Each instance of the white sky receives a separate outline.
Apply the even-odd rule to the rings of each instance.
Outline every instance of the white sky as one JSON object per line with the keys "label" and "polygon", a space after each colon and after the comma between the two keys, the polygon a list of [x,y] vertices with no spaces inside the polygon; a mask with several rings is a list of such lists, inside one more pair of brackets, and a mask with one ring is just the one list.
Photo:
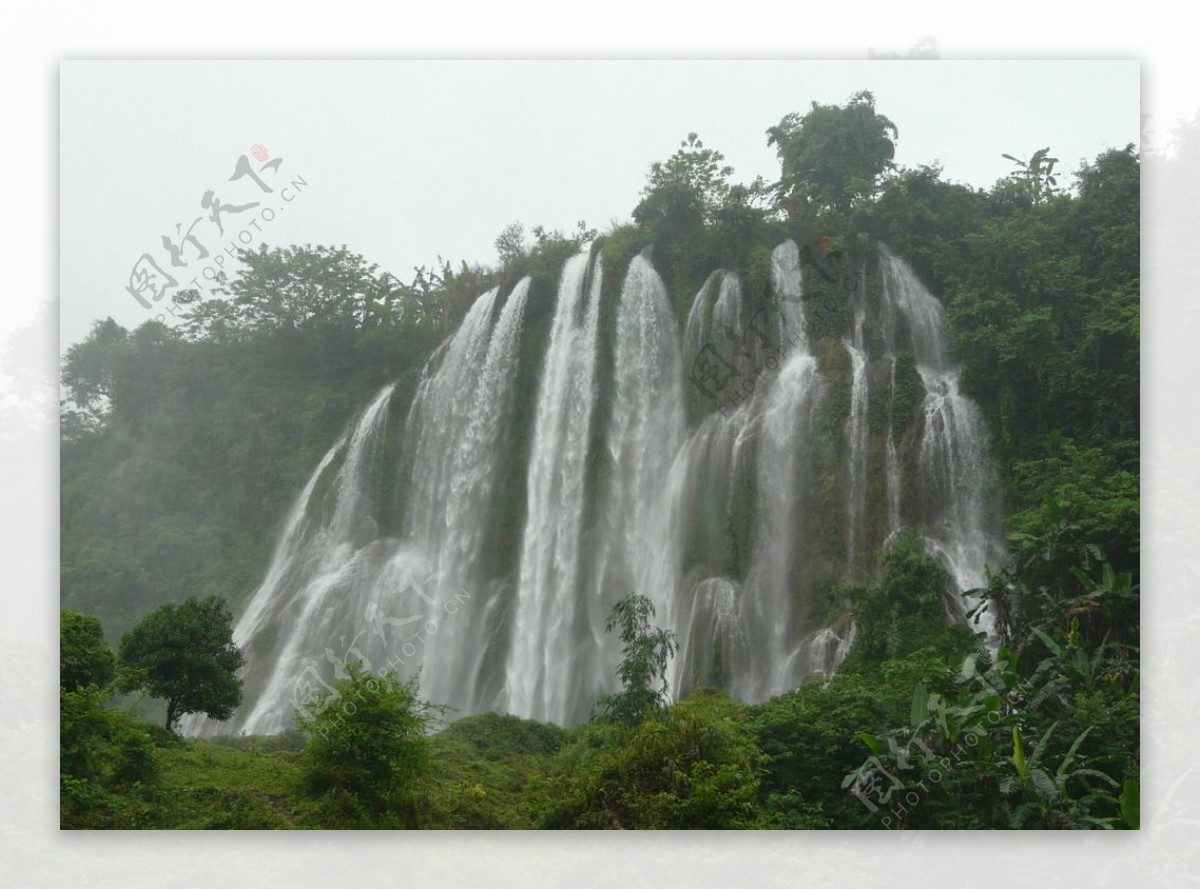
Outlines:
{"label": "white sky", "polygon": [[[778,164],[764,131],[790,111],[806,111],[812,101],[841,104],[860,88],[875,92],[877,109],[899,126],[898,164],[942,162],[948,178],[986,188],[1012,168],[1001,152],[1024,156],[1049,145],[1066,173],[1104,149],[1139,141],[1139,64],[1135,61],[819,61],[406,62],[70,61],[61,66],[61,348],[84,337],[94,319],[110,316],[132,328],[153,315],[124,290],[134,263],[147,251],[184,286],[208,261],[173,271],[160,237],[205,216],[192,231],[213,255],[233,241],[254,212],[227,217],[223,239],[200,205],[201,194],[211,188],[225,205],[258,200],[278,213],[250,244],[344,244],[402,278],[436,258],[493,262],[495,235],[512,220],[570,230],[580,218],[603,230],[612,220],[628,220],[651,161],[666,159],[690,130],[724,153],[738,180],[778,176]],[[301,176],[309,185],[288,206],[246,180],[227,182],[237,158],[257,143],[282,160],[280,182]]]}

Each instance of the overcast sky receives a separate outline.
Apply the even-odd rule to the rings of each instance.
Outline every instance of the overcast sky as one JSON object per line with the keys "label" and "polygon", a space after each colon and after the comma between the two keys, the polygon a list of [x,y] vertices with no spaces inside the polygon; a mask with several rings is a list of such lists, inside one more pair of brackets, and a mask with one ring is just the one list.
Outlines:
{"label": "overcast sky", "polygon": [[[861,88],[874,92],[877,108],[899,128],[896,162],[905,166],[939,161],[947,178],[986,188],[1012,168],[1001,152],[1024,156],[1049,145],[1066,173],[1105,149],[1139,141],[1139,67],[1137,62],[1074,61],[500,62],[242,62],[64,61],[61,70],[61,348],[84,337],[94,319],[110,316],[130,328],[155,315],[125,290],[134,266],[146,252],[183,287],[244,231],[250,245],[344,244],[402,278],[440,255],[454,261],[494,262],[494,238],[509,221],[570,230],[580,218],[601,229],[630,217],[650,162],[668,157],[690,130],[724,153],[738,181],[777,177],[778,164],[764,131],[790,111],[806,111],[812,101],[841,104]],[[182,267],[172,267],[161,236],[182,242],[177,223],[210,253],[202,262],[194,242],[183,244]],[[200,202],[210,189],[226,208],[258,202],[257,208],[222,214],[223,237]],[[271,193],[265,193],[248,176],[229,181],[242,154]],[[265,168],[250,152],[258,144],[278,166]]]}

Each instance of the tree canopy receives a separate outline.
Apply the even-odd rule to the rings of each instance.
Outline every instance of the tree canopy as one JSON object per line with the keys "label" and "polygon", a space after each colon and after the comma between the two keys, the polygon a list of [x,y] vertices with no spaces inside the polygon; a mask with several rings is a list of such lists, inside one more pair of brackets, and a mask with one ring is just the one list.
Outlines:
{"label": "tree canopy", "polygon": [[60,614],[60,686],[64,689],[74,691],[93,686],[103,690],[115,679],[116,657],[105,639],[100,619],[94,616],[84,615],[77,612],[62,610]]}
{"label": "tree canopy", "polygon": [[769,144],[775,146],[781,165],[781,177],[776,187],[780,202],[794,213],[810,206],[816,209],[835,208],[846,212],[856,201],[875,196],[881,175],[892,169],[898,129],[888,118],[876,112],[873,93],[864,90],[854,94],[845,106],[819,104],[815,100],[806,114],[790,113],[767,131]]}

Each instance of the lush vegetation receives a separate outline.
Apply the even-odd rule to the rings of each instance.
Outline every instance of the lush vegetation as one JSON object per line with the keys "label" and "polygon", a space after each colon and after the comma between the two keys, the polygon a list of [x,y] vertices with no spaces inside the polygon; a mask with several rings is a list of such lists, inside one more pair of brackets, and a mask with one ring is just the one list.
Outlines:
{"label": "lush vegetation", "polygon": [[[567,234],[511,225],[497,238],[498,267],[440,264],[401,283],[345,248],[297,247],[249,252],[219,299],[185,301],[177,328],[149,322],[131,332],[105,320],[65,355],[62,430],[62,597],[62,625],[62,819],[65,827],[291,828],[324,827],[510,828],[1132,828],[1139,823],[1139,158],[1133,147],[1106,151],[1080,168],[1069,187],[1048,148],[1011,156],[1014,172],[985,191],[945,180],[937,166],[894,167],[895,125],[861,92],[843,106],[814,105],[766,131],[781,160],[779,181],[738,184],[721,154],[690,133],[673,156],[652,166],[631,224]],[[670,703],[661,682],[674,643],[640,597],[624,600],[609,624],[624,646],[620,692],[597,702],[595,719],[571,730],[487,713],[437,729],[439,712],[407,682],[355,672],[287,737],[190,741],[138,721],[115,693],[140,680],[152,695],[172,699],[167,685],[151,685],[153,641],[184,633],[181,614],[164,605],[219,595],[237,606],[259,579],[289,500],[357,407],[386,382],[399,381],[396,398],[410,398],[423,362],[481,291],[529,273],[531,325],[544,325],[562,259],[592,239],[603,242],[608,276],[649,243],[680,315],[714,267],[739,268],[751,292],[769,286],[769,248],[790,236],[802,245],[813,279],[829,283],[816,297],[818,334],[843,330],[839,262],[880,241],[907,258],[946,307],[965,387],[988,421],[1002,487],[1011,550],[976,597],[998,614],[1002,647],[990,654],[965,626],[947,621],[946,572],[915,537],[902,536],[882,555],[874,582],[829,592],[857,618],[857,640],[841,671],[759,704],[743,705],[710,688]],[[911,412],[913,368],[901,364],[890,423],[902,426]],[[176,698],[166,724],[207,703]],[[104,638],[127,641],[117,659]]]}
{"label": "lush vegetation", "polygon": [[[72,827],[345,828],[727,828],[916,827],[1017,828],[1137,827],[1138,691],[1131,645],[1111,642],[1119,604],[1137,596],[1128,577],[1101,570],[1064,625],[1058,613],[1032,618],[1026,629],[1044,648],[1024,667],[1020,641],[990,658],[965,629],[947,627],[929,586],[944,571],[936,560],[902,539],[888,555],[879,585],[856,593],[866,602],[889,598],[910,607],[916,618],[895,634],[900,608],[859,632],[878,635],[886,645],[857,648],[843,670],[758,705],[743,705],[710,688],[668,705],[657,698],[655,657],[666,640],[635,596],[624,601],[614,628],[628,630],[622,692],[599,704],[593,721],[570,730],[490,713],[464,718],[433,734],[440,710],[418,699],[415,683],[366,674],[353,664],[330,698],[314,703],[315,715],[298,717],[298,732],[278,737],[187,741],[104,706],[104,690],[63,691],[63,826]],[[635,715],[611,705],[624,694],[626,702],[646,704]],[[1087,641],[1104,627],[1104,639],[1096,646]]]}

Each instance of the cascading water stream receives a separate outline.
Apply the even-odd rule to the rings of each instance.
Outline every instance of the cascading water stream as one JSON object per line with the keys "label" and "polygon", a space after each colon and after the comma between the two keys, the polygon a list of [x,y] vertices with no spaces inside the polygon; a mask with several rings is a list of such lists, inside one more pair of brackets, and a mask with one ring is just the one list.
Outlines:
{"label": "cascading water stream", "polygon": [[[960,391],[959,372],[945,362],[944,313],[941,304],[920,282],[906,263],[883,248],[880,257],[889,352],[894,350],[898,326],[905,327],[924,393],[915,461],[917,476],[911,488],[920,494],[915,519],[927,529],[927,546],[942,558],[960,592],[983,586],[985,567],[1002,557],[1002,546],[993,530],[995,525],[991,502],[992,471],[987,452],[986,426],[977,406]],[[992,617],[985,612],[980,617],[980,628],[991,635]],[[950,612],[961,618],[963,607],[956,603]]]}
{"label": "cascading water stream", "polygon": [[803,284],[798,247],[790,240],[773,251],[773,287],[781,312],[781,334],[796,346],[772,382],[763,407],[757,458],[758,519],[753,557],[744,588],[747,636],[766,650],[755,659],[754,666],[731,684],[731,692],[754,702],[790,689],[804,676],[803,641],[798,648],[794,641],[800,625],[797,619],[795,544],[815,532],[808,527],[807,505],[812,478],[812,452],[816,418],[823,399],[825,384],[809,345],[802,302]]}
{"label": "cascading water stream", "polygon": [[850,409],[846,432],[848,458],[847,527],[847,563],[852,575],[862,552],[862,534],[866,508],[868,430],[867,423],[868,397],[867,357],[864,339],[865,309],[865,297],[861,286],[854,291],[855,308],[851,336],[842,340],[842,344],[848,355],[851,365],[851,390]]}
{"label": "cascading water stream", "polygon": [[[438,375],[439,400],[425,413],[435,415],[439,407],[453,413],[464,401],[445,397],[447,389],[457,396],[465,384],[471,407],[463,414],[442,418],[430,424],[433,432],[443,434],[441,439],[430,436],[424,454],[433,465],[413,464],[413,489],[419,489],[419,480],[442,469],[446,476],[427,488],[442,494],[444,506],[410,501],[407,521],[414,541],[440,576],[437,602],[423,601],[426,625],[439,628],[424,639],[422,690],[430,699],[470,712],[490,703],[488,685],[480,674],[492,628],[487,618],[492,603],[483,599],[486,582],[482,562],[482,548],[491,515],[492,495],[499,472],[507,418],[512,409],[521,331],[531,279],[525,277],[514,287],[500,313],[477,375],[466,368],[478,364],[478,337],[470,335],[461,354],[451,352]],[[470,608],[458,609],[452,617],[445,613],[450,597],[464,592],[474,600]],[[495,292],[477,302],[490,311]],[[463,368],[453,367],[449,363],[460,356]],[[440,519],[443,524],[430,526],[429,518]]]}
{"label": "cascading water stream", "polygon": [[499,289],[493,289],[474,302],[439,363],[427,365],[410,409],[406,428],[407,450],[412,454],[405,533],[422,549],[435,552],[450,526],[451,514],[457,506],[452,499],[452,489],[456,482],[455,463],[461,464],[460,447],[466,444],[467,433],[476,407],[476,398],[485,364],[480,360],[487,352],[491,319]]}
{"label": "cascading water stream", "polygon": [[[324,458],[293,509],[270,568],[235,629],[235,640],[247,654],[246,681],[247,703],[229,727],[253,733],[279,732],[289,727],[294,711],[310,702],[312,693],[331,689],[331,680],[344,675],[346,662],[358,658],[367,668],[385,666],[411,677],[424,663],[423,692],[460,709],[474,707],[476,685],[471,660],[454,651],[485,630],[469,608],[437,625],[435,612],[444,605],[437,597],[481,580],[478,543],[486,526],[498,458],[496,444],[512,401],[511,382],[519,349],[519,334],[529,282],[526,278],[511,293],[492,334],[491,323],[498,291],[490,291],[474,303],[458,331],[427,365],[406,423],[406,438],[414,453],[411,476],[408,533],[404,539],[381,537],[371,502],[379,477],[393,470],[380,464],[393,385],[386,387]],[[443,582],[429,596],[414,573],[429,574],[442,563],[451,567],[435,576]],[[319,504],[314,496],[337,457],[343,457]],[[406,657],[411,634],[423,633],[419,658]],[[192,720],[189,731],[210,732],[217,727],[209,721]],[[460,598],[449,601],[457,614]]]}
{"label": "cascading water stream", "polygon": [[[861,536],[866,506],[867,418],[867,362],[865,353],[861,345],[861,333],[857,335],[858,344],[848,340],[842,340],[852,365],[850,413],[846,429],[848,460],[847,525],[847,564],[853,569],[861,550]],[[861,332],[861,321],[855,327]]]}
{"label": "cascading water stream", "polygon": [[[677,630],[682,646],[672,684],[677,690],[701,677],[720,676],[733,694],[754,701],[789,687],[795,680],[796,661],[793,643],[793,541],[802,533],[804,492],[810,481],[809,447],[822,384],[815,358],[809,353],[801,301],[803,286],[798,248],[790,240],[772,252],[773,290],[779,313],[779,345],[787,343],[792,351],[753,355],[738,379],[751,374],[765,378],[734,411],[709,416],[688,441],[673,471],[673,492],[680,515],[689,515],[707,479],[719,483],[722,494],[718,507],[730,512],[739,474],[749,471],[756,487],[759,519],[755,526],[753,552],[744,582],[713,574],[697,579]],[[712,277],[698,295],[689,316],[689,345],[697,350],[714,329],[728,333],[726,337],[742,343],[750,330],[736,277],[724,272],[708,324],[704,310],[717,277]]]}
{"label": "cascading water stream", "polygon": [[[602,533],[597,544],[589,604],[593,610],[592,627],[596,627],[616,600],[633,591],[648,597],[655,606],[659,623],[674,627],[680,559],[680,537],[668,496],[671,469],[683,441],[685,426],[682,368],[678,331],[663,282],[644,255],[631,261],[621,292],[615,328],[613,404],[606,441],[607,479],[601,498]],[[599,660],[615,669],[618,654],[610,634],[588,642],[609,655]]]}
{"label": "cascading water stream", "polygon": [[[302,545],[315,532],[309,516],[315,489],[329,467],[346,446],[347,439],[344,435],[327,451],[291,508],[265,578],[250,598],[246,608],[233,628],[233,641],[246,655],[246,664],[242,674],[247,693],[253,694],[267,677],[263,675],[270,667],[259,664],[250,642],[272,622],[283,629],[291,629],[289,618],[294,618],[296,612],[289,608],[296,592],[296,578],[303,574],[306,550]],[[226,727],[195,713],[181,718],[180,731],[187,735],[204,735],[227,731]]]}
{"label": "cascading water stream", "polygon": [[511,712],[537,719],[568,723],[591,708],[593,692],[609,684],[597,662],[576,657],[579,642],[602,637],[604,626],[595,627],[595,610],[582,608],[579,599],[581,558],[580,545],[585,502],[586,463],[597,390],[596,372],[602,272],[599,257],[592,263],[586,253],[569,258],[563,270],[540,384],[527,488],[527,510],[518,583],[514,631],[506,668],[505,707]]}
{"label": "cascading water stream", "polygon": [[731,694],[755,702],[791,687],[798,678],[794,676],[793,644],[795,603],[791,578],[795,538],[805,534],[804,494],[810,482],[809,443],[823,385],[815,357],[799,350],[781,369],[768,394],[761,423],[758,457],[758,512],[753,559],[742,593],[748,635],[760,652],[751,669],[732,682]]}
{"label": "cascading water stream", "polygon": [[[292,721],[297,680],[312,667],[317,654],[327,650],[338,639],[344,599],[354,599],[378,552],[373,540],[375,530],[369,511],[363,509],[369,495],[365,465],[371,462],[387,427],[387,408],[394,386],[385,387],[361,415],[345,443],[343,460],[330,486],[334,509],[328,520],[309,534],[293,538],[289,547],[280,549],[268,576],[288,580],[269,589],[265,583],[256,595],[271,601],[287,595],[288,602],[267,602],[249,607],[241,620],[268,609],[285,618],[278,630],[284,642],[269,669],[256,701],[237,721],[244,732],[263,734],[285,731]],[[309,487],[304,510],[308,511],[314,489],[329,462],[325,460]],[[247,628],[246,648],[252,657],[256,646]],[[258,667],[248,657],[247,673]]]}
{"label": "cascading water stream", "polygon": [[887,529],[889,536],[900,529],[901,484],[899,459],[891,420],[893,415],[896,381],[896,357],[889,353],[889,379],[888,418],[885,447],[885,476],[888,522]]}

